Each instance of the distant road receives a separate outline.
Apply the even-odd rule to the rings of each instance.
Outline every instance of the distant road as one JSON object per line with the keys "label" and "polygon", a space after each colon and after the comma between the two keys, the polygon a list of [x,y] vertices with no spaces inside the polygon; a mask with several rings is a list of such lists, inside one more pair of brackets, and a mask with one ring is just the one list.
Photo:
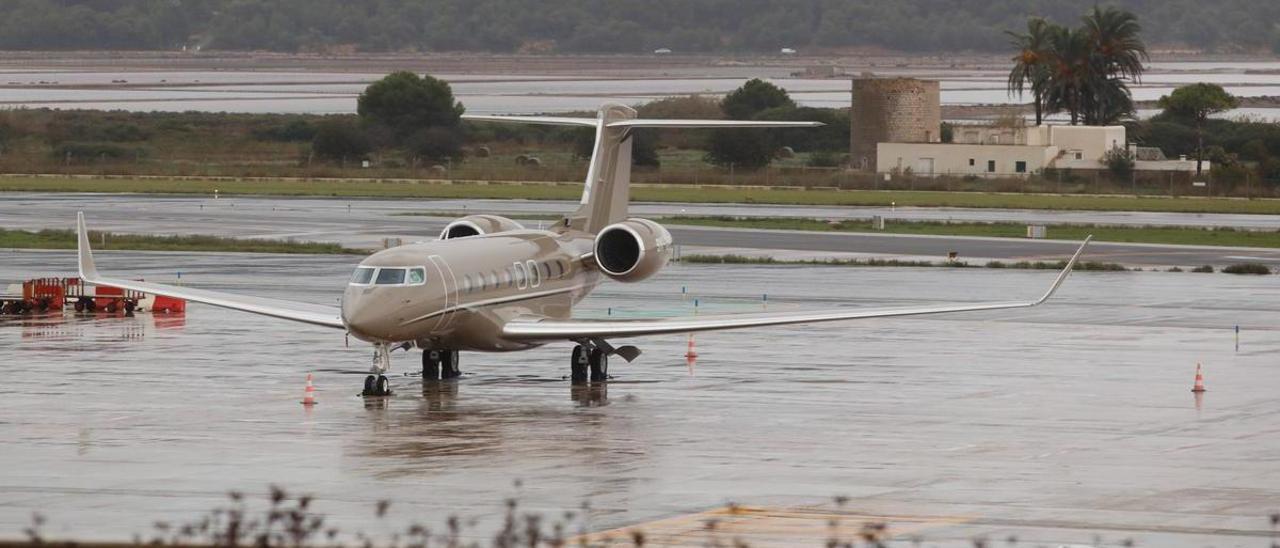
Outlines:
{"label": "distant road", "polygon": [[[386,237],[411,241],[434,238],[449,218],[467,213],[503,212],[544,215],[572,210],[576,203],[506,200],[470,201],[446,200],[301,199],[268,197],[240,197],[215,200],[188,196],[171,196],[54,193],[48,194],[4,194],[0,215],[0,227],[31,230],[72,228],[76,211],[85,210],[93,230],[161,234],[202,234],[246,238],[273,238],[336,242],[355,247],[379,247]],[[886,256],[918,256],[940,258],[955,250],[962,259],[1053,260],[1069,254],[1077,246],[1074,242],[989,238],[785,231],[681,226],[670,229],[681,246],[831,253],[859,253]],[[1243,228],[1264,228],[1257,223],[1269,221],[1273,230],[1280,222],[1275,216],[986,210],[976,209],[888,209],[792,206],[680,204],[635,204],[633,213],[640,216],[701,215],[772,215],[797,217],[852,218],[881,214],[896,218],[1036,221],[1072,219],[1082,223],[1114,218],[1114,224],[1183,224],[1191,226],[1239,226]],[[1224,264],[1252,261],[1280,267],[1280,250],[1267,249],[1099,243],[1091,247],[1087,259],[1145,266]],[[441,216],[395,216],[405,212],[433,212]],[[538,221],[525,221],[526,226],[537,226]]]}

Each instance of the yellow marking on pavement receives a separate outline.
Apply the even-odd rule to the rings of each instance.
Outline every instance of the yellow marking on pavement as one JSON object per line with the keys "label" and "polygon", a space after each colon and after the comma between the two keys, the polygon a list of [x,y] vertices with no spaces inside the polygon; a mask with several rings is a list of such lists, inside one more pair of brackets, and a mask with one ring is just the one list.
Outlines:
{"label": "yellow marking on pavement", "polygon": [[927,529],[967,523],[976,518],[960,516],[909,516],[866,514],[822,505],[784,508],[729,506],[589,534],[569,539],[569,545],[583,544],[593,546],[632,545],[633,534],[642,533],[645,546],[682,547],[696,547],[741,541],[755,547],[810,545],[819,546],[831,538],[849,542],[860,541],[864,532],[868,532],[883,540],[910,536]]}

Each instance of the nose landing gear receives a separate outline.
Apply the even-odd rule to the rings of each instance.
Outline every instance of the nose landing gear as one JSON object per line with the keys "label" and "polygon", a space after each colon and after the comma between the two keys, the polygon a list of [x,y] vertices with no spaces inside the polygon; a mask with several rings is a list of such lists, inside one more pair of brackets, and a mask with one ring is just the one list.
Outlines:
{"label": "nose landing gear", "polygon": [[362,396],[367,397],[380,397],[392,395],[388,379],[384,374],[390,367],[390,347],[385,342],[374,345],[374,353],[371,374],[366,377],[363,385]]}

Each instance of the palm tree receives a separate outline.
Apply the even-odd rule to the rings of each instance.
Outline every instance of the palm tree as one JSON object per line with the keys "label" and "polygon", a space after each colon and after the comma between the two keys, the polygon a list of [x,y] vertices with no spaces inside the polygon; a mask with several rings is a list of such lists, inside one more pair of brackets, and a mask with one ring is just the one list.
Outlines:
{"label": "palm tree", "polygon": [[1006,31],[1018,53],[1013,58],[1014,66],[1009,75],[1007,86],[1009,93],[1021,96],[1028,85],[1033,95],[1036,126],[1041,125],[1043,120],[1046,90],[1049,84],[1050,75],[1048,63],[1050,40],[1055,27],[1042,17],[1032,17],[1028,21],[1026,34],[1022,34]]}
{"label": "palm tree", "polygon": [[1110,76],[1115,75],[1139,82],[1143,71],[1143,62],[1149,59],[1145,46],[1140,37],[1141,27],[1133,13],[1112,7],[1102,8],[1095,6],[1082,19],[1093,50],[1092,56],[1098,70]]}
{"label": "palm tree", "polygon": [[1084,16],[1081,28],[1071,29],[1051,24],[1041,18],[1030,18],[1026,34],[1009,33],[1018,52],[1008,82],[1009,93],[1020,93],[1029,85],[1036,98],[1037,125],[1041,122],[1043,112],[1068,111],[1072,124],[1103,125],[1113,124],[1132,114],[1134,109],[1127,82],[1140,80],[1144,62],[1149,58],[1140,36],[1141,27],[1132,13],[1111,7],[1095,7]]}
{"label": "palm tree", "polygon": [[1084,125],[1115,125],[1134,113],[1134,106],[1131,94],[1125,82],[1122,78],[1115,76],[1099,78],[1097,74],[1093,73],[1082,97],[1081,113]]}
{"label": "palm tree", "polygon": [[1112,7],[1101,8],[1096,6],[1083,17],[1083,31],[1087,34],[1090,45],[1090,88],[1083,106],[1084,122],[1090,125],[1105,125],[1114,124],[1133,113],[1133,103],[1125,80],[1139,82],[1144,68],[1142,63],[1149,59],[1144,43],[1139,36],[1142,29],[1133,13]]}
{"label": "palm tree", "polygon": [[1046,89],[1046,105],[1052,111],[1066,110],[1070,114],[1072,126],[1078,124],[1086,101],[1085,96],[1090,91],[1092,74],[1090,64],[1090,43],[1086,34],[1079,29],[1075,30],[1054,26],[1050,35],[1048,53],[1049,77]]}

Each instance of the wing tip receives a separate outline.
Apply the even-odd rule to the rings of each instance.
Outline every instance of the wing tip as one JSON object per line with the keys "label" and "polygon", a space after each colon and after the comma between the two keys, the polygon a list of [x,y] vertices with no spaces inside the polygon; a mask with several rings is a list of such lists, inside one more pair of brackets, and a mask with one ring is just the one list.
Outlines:
{"label": "wing tip", "polygon": [[1038,305],[1048,300],[1058,289],[1073,270],[1075,266],[1093,237],[1090,233],[1081,243],[1080,247],[1076,251],[1056,278],[1053,284],[1045,294],[1033,304]]}
{"label": "wing tip", "polygon": [[92,282],[98,278],[98,274],[90,246],[88,229],[83,211],[77,211],[77,245],[78,273],[80,278],[87,282]]}

